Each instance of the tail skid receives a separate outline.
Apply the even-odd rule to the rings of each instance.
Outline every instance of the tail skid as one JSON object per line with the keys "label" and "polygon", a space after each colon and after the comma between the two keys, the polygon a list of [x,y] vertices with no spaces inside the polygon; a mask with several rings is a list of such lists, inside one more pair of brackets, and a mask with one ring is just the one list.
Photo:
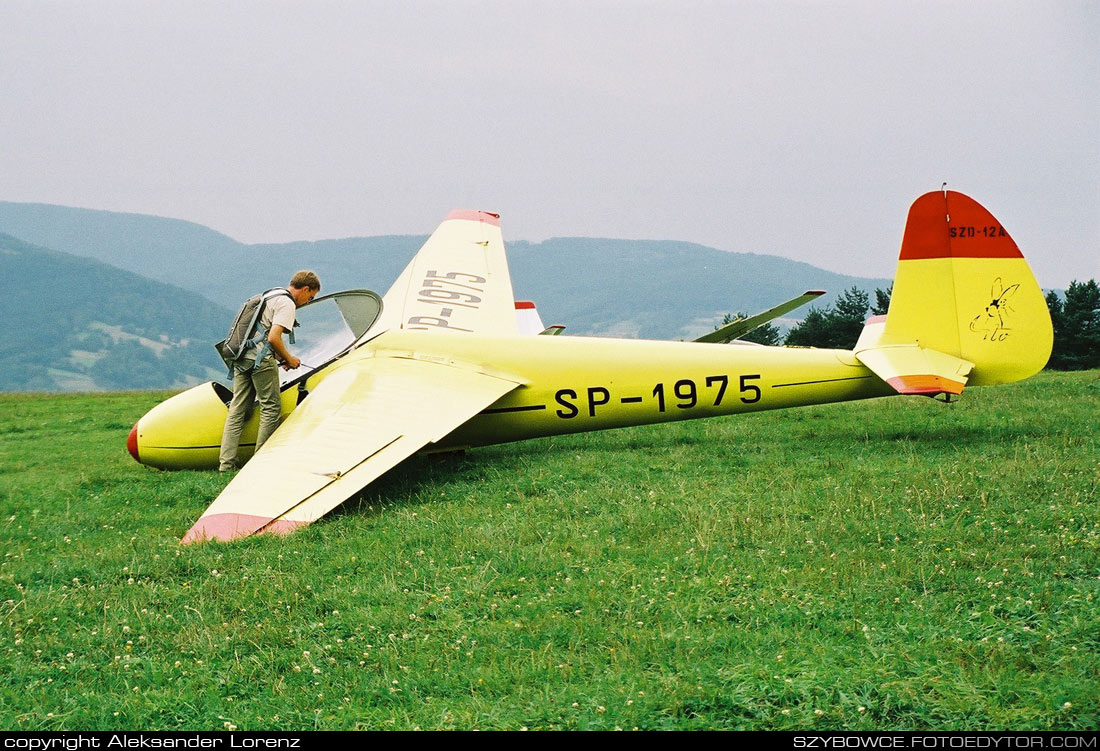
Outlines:
{"label": "tail skid", "polygon": [[1049,357],[1054,336],[1044,296],[1017,245],[990,212],[968,196],[952,191],[936,191],[917,198],[909,211],[888,315],[869,320],[854,351],[857,358],[901,394],[960,394],[965,385],[989,385],[1025,379],[1042,369]]}

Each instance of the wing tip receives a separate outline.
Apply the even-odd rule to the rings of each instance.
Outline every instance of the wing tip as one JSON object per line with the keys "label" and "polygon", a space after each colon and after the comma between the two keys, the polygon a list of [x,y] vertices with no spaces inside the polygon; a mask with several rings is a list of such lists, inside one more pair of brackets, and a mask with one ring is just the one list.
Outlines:
{"label": "wing tip", "polygon": [[181,544],[186,545],[209,541],[227,542],[258,533],[285,535],[308,523],[255,515],[228,512],[213,514],[201,517],[184,536],[181,540]]}
{"label": "wing tip", "polygon": [[463,209],[454,209],[446,217],[444,221],[459,220],[478,221],[498,227],[500,227],[500,215],[486,211]]}

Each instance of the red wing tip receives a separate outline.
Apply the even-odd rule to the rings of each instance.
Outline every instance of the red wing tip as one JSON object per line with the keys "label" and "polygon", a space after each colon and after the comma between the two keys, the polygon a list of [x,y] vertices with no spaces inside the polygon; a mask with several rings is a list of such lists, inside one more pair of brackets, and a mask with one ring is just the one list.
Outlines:
{"label": "red wing tip", "polygon": [[940,393],[961,394],[965,384],[939,376],[931,375],[905,375],[888,379],[887,383],[900,394],[911,395],[935,395]]}
{"label": "red wing tip", "polygon": [[887,320],[885,315],[878,315],[868,318],[865,325],[870,325],[874,324],[883,323]]}
{"label": "red wing tip", "polygon": [[281,520],[275,520],[259,531],[263,534],[286,535],[303,526],[307,526],[308,522],[301,521]]}
{"label": "red wing tip", "polygon": [[516,310],[527,309],[535,309],[535,304],[530,301],[515,301],[514,305]]}
{"label": "red wing tip", "polygon": [[201,517],[185,535],[181,540],[181,544],[189,544],[206,541],[217,541],[226,542],[253,534],[274,522],[274,518],[253,515],[234,513],[219,513]]}
{"label": "red wing tip", "polygon": [[500,215],[489,212],[477,210],[459,209],[450,211],[444,221],[457,220],[466,220],[483,222],[498,227],[500,226]]}
{"label": "red wing tip", "polygon": [[811,295],[820,296],[826,294],[826,290],[808,290],[803,294],[807,295]]}

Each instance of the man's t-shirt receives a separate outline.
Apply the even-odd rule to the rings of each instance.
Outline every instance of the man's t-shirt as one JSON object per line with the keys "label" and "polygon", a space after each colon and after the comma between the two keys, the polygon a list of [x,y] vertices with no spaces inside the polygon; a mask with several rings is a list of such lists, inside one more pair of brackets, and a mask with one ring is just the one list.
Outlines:
{"label": "man's t-shirt", "polygon": [[[279,324],[286,331],[292,331],[294,326],[296,307],[295,302],[288,296],[281,294],[276,294],[268,299],[260,319],[260,324],[256,331],[265,330],[270,331],[272,324]],[[259,350],[263,345],[254,346],[244,357],[254,360]],[[269,348],[265,358],[274,357],[274,353]]]}

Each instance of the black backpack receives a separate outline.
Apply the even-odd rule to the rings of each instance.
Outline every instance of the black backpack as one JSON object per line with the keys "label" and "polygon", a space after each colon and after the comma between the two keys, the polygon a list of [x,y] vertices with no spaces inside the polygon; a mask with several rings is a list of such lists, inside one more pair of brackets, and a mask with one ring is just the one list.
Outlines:
{"label": "black backpack", "polygon": [[[228,368],[228,374],[231,379],[239,361],[253,346],[262,345],[260,351],[256,356],[253,368],[257,366],[266,354],[269,344],[267,340],[268,329],[260,328],[259,323],[268,300],[281,295],[294,299],[290,292],[284,288],[273,288],[247,299],[238,312],[225,339],[214,345],[216,349]],[[294,335],[291,329],[289,339],[294,344]]]}

